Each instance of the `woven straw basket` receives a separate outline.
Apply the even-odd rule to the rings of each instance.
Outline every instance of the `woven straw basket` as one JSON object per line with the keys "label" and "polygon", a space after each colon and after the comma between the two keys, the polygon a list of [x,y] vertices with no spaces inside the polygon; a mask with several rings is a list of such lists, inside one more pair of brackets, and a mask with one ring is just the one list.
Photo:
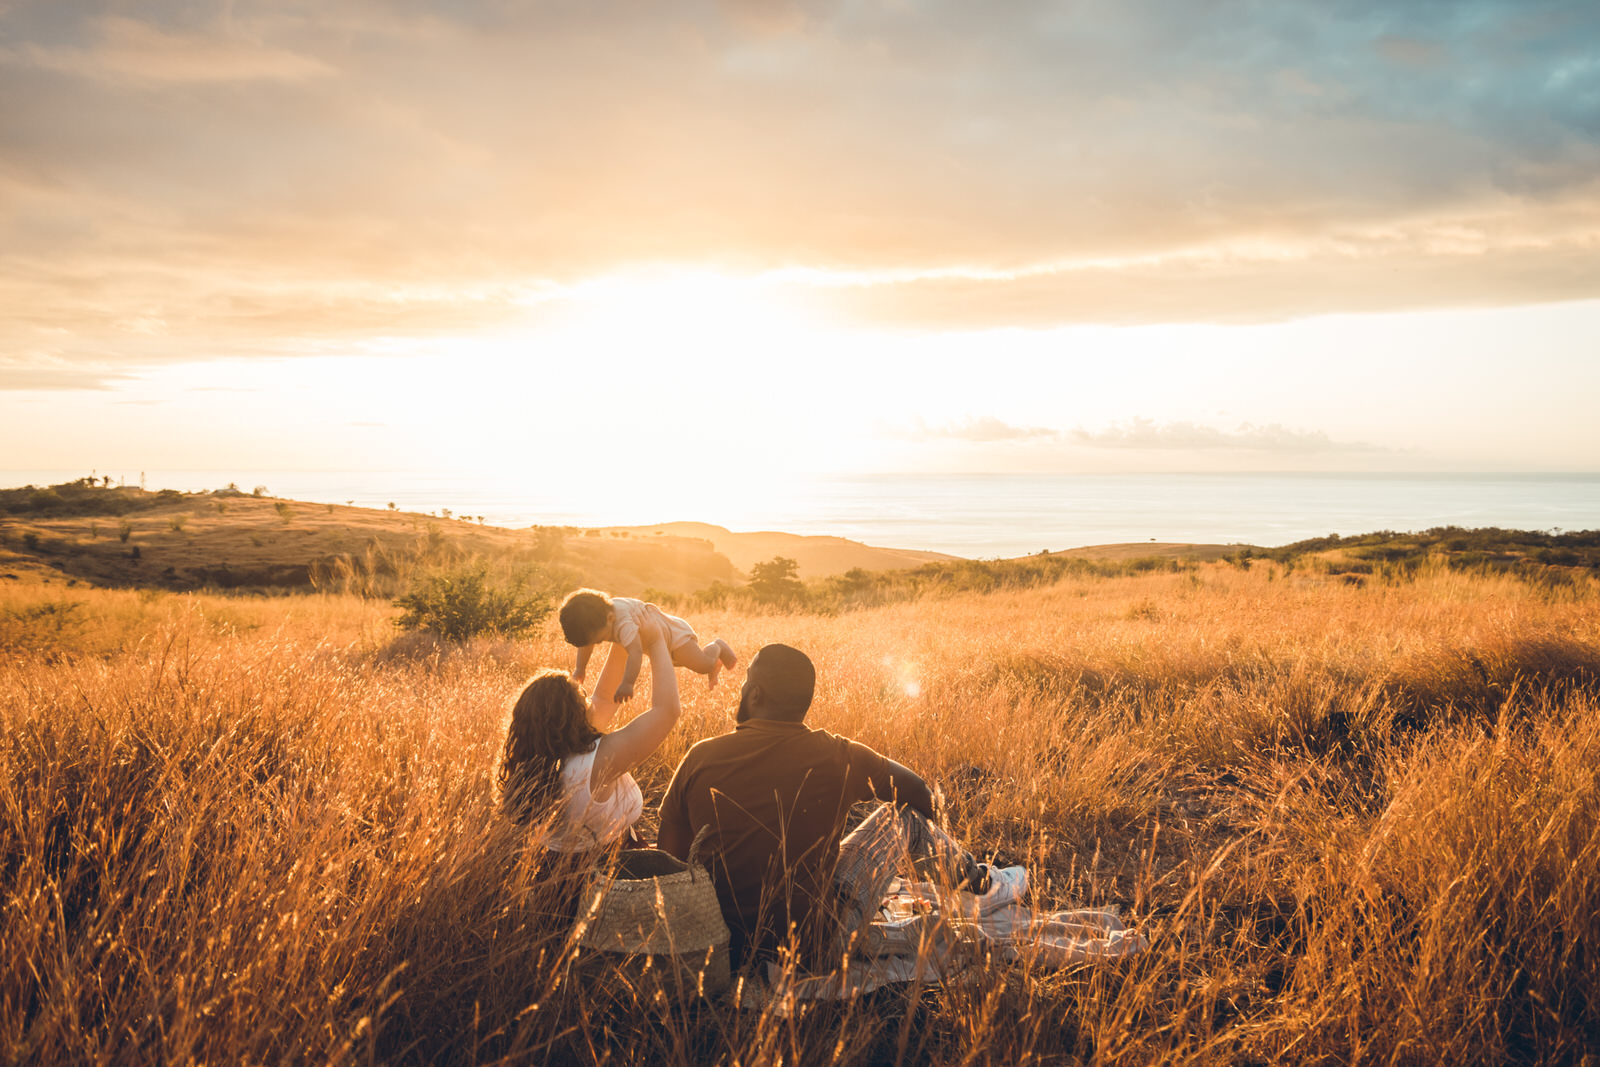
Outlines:
{"label": "woven straw basket", "polygon": [[622,850],[614,870],[598,875],[587,887],[579,913],[579,944],[584,964],[597,967],[623,966],[641,976],[655,972],[668,996],[714,996],[726,990],[730,984],[729,935],[709,873],[695,861],[701,837],[697,837],[687,864],[657,849]]}

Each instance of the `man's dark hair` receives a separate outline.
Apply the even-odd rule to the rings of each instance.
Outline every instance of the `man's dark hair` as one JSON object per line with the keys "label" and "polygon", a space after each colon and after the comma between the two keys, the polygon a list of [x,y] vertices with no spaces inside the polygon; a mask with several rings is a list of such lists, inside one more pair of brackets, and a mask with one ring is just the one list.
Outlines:
{"label": "man's dark hair", "polygon": [[593,589],[580,589],[566,596],[559,610],[559,619],[564,638],[572,646],[581,647],[592,643],[594,636],[606,623],[607,614],[612,608],[611,599],[605,594]]}
{"label": "man's dark hair", "polygon": [[816,675],[814,665],[807,655],[793,647],[782,644],[768,644],[761,648],[751,663],[763,696],[764,707],[770,716],[796,722],[803,721],[814,695]]}

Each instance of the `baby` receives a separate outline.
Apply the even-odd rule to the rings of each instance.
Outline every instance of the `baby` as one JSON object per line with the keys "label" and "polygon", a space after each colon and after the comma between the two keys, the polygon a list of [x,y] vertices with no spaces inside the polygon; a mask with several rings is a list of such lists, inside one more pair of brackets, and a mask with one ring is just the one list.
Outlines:
{"label": "baby", "polygon": [[673,664],[706,675],[711,686],[715,686],[722,668],[735,666],[738,658],[727,643],[719,638],[701,647],[697,635],[685,620],[666,614],[655,604],[624,597],[612,597],[594,590],[581,589],[568,595],[559,609],[559,619],[565,640],[578,649],[573,677],[582,683],[594,645],[606,641],[626,649],[626,666],[613,698],[619,704],[631,698],[642,660],[643,648],[642,632],[656,631],[666,640]]}

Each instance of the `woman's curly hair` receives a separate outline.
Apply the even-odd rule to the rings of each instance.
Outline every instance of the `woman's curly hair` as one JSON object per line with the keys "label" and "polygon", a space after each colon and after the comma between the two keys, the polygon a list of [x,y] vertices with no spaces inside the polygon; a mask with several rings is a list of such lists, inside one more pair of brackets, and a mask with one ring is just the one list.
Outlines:
{"label": "woman's curly hair", "polygon": [[559,797],[559,780],[562,761],[571,756],[592,750],[602,734],[589,722],[584,694],[571,676],[561,670],[543,669],[525,687],[513,707],[498,778],[501,802],[512,816],[523,823],[546,811]]}

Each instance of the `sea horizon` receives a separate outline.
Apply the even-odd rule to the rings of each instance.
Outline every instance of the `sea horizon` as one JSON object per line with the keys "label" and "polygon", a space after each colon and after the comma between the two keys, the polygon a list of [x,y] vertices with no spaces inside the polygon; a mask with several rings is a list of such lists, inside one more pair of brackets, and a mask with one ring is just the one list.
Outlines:
{"label": "sea horizon", "polygon": [[[835,536],[883,547],[938,552],[970,558],[1008,557],[1103,544],[1149,541],[1277,546],[1329,534],[1347,536],[1385,530],[1405,532],[1450,526],[1556,531],[1600,528],[1600,472],[1333,472],[985,474],[882,474],[784,477],[758,491],[747,483],[724,493],[683,499],[681,509],[672,493],[619,493],[612,484],[540,481],[519,487],[499,476],[447,472],[170,469],[142,471],[145,488],[206,492],[234,484],[247,493],[261,485],[270,495],[319,503],[342,504],[478,518],[494,526],[636,526],[699,521],[735,530]],[[6,487],[57,484],[90,474],[76,470],[0,470]],[[141,471],[97,470],[120,484],[139,485]]]}

